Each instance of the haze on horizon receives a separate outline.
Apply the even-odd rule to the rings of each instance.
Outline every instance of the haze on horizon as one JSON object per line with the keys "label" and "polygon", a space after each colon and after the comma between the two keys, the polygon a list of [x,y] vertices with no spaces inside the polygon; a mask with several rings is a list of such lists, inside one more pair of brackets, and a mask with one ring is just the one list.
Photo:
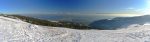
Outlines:
{"label": "haze on horizon", "polygon": [[91,14],[101,14],[105,13],[104,16],[105,14],[108,15],[110,14],[110,15],[114,14],[117,15],[118,13],[119,17],[121,15],[126,15],[128,16],[133,15],[150,14],[150,0],[0,0],[0,12],[6,14],[45,14],[60,13],[67,14],[65,13],[69,12],[69,14],[74,13],[87,13],[89,12]]}

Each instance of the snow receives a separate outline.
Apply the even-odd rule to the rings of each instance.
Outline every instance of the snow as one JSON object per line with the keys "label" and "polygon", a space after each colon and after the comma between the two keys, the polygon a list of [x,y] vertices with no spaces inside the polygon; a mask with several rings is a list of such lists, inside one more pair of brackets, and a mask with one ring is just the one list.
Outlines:
{"label": "snow", "polygon": [[150,25],[135,25],[129,26],[129,27],[125,29],[115,30],[78,30],[65,28],[59,27],[53,27],[41,26],[28,23],[22,21],[17,19],[13,19],[0,16],[0,42],[150,42]]}

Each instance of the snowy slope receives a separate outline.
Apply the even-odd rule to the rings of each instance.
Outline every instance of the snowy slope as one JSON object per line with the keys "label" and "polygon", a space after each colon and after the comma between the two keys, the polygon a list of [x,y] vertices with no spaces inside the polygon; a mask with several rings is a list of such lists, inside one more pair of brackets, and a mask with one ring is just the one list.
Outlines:
{"label": "snowy slope", "polygon": [[20,20],[7,18],[5,17],[0,16],[0,42],[150,42],[150,25],[137,26],[137,25],[130,26],[126,29],[114,30],[77,30],[64,28],[58,27],[52,27],[40,26],[27,23]]}

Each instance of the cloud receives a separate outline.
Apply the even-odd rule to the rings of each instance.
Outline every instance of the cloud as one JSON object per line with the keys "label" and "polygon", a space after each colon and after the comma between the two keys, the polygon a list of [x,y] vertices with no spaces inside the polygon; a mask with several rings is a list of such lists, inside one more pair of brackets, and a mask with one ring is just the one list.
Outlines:
{"label": "cloud", "polygon": [[[148,7],[137,9],[139,8],[130,7],[126,8],[126,10],[134,12],[145,15],[150,15],[150,7],[149,7],[147,6]],[[150,0],[149,1],[149,6],[150,6]]]}
{"label": "cloud", "polygon": [[132,7],[128,7],[128,8],[125,9],[131,10],[136,9]]}

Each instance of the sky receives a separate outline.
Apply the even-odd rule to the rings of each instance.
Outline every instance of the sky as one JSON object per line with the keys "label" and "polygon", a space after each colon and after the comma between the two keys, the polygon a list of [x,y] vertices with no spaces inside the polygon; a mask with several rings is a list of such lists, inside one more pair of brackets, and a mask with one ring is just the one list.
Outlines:
{"label": "sky", "polygon": [[1,13],[10,14],[48,14],[66,12],[74,12],[76,13],[81,12],[85,12],[89,13],[87,12],[102,14],[100,13],[105,13],[120,14],[150,14],[150,0],[0,0],[0,11]]}

